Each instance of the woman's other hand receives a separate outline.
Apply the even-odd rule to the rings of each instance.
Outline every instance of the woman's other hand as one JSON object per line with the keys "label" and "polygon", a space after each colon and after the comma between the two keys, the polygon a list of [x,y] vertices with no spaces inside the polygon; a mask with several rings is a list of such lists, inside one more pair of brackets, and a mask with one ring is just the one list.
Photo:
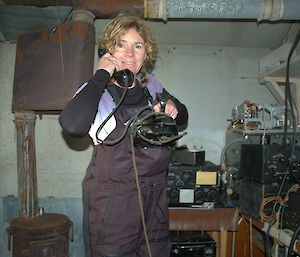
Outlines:
{"label": "woman's other hand", "polygon": [[[176,119],[177,115],[178,115],[178,111],[175,104],[174,103],[171,99],[168,99],[166,103],[165,109],[165,113],[169,115],[174,119]],[[160,112],[161,110],[161,104],[159,103],[157,104],[153,107],[154,112],[155,111],[156,112]]]}

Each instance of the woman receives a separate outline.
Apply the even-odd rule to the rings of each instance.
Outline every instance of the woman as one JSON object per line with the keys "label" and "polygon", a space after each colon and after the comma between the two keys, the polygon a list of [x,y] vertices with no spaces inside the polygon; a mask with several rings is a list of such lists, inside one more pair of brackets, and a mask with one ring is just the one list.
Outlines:
{"label": "woman", "polygon": [[[147,146],[135,146],[133,150],[129,131],[121,141],[112,145],[108,145],[104,142],[118,139],[124,130],[126,122],[141,108],[148,105],[155,97],[156,93],[161,93],[162,97],[166,99],[165,112],[173,118],[177,125],[187,124],[188,114],[185,106],[172,96],[151,76],[145,73],[155,60],[156,46],[149,28],[141,18],[120,14],[108,23],[105,29],[104,36],[99,39],[100,46],[104,48],[106,52],[99,60],[97,70],[92,78],[80,88],[71,101],[67,104],[59,118],[59,122],[65,131],[76,137],[84,136],[89,133],[95,145],[93,155],[82,184],[84,212],[83,222],[85,249],[86,257],[115,256],[139,256],[144,257],[149,255],[165,257],[170,255],[170,246],[168,240],[169,225],[168,220],[168,206],[166,196],[166,175],[170,155],[167,147]],[[124,91],[123,85],[117,82],[113,75],[116,71],[129,69],[134,75],[134,82],[129,88],[126,96],[121,105],[103,128],[98,132],[99,126],[118,103]],[[152,108],[156,112],[161,112],[161,106],[159,102]],[[139,196],[143,207],[144,212],[140,211]],[[138,184],[136,177],[134,163],[138,174]]]}

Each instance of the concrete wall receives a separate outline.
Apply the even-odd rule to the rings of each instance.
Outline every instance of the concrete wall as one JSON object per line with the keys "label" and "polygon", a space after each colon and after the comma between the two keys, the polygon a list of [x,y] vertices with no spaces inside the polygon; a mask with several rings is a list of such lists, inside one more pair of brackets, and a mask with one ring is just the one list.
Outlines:
{"label": "concrete wall", "polygon": [[[267,49],[232,48],[217,46],[206,46],[170,44],[159,44],[159,56],[154,73],[155,77],[163,84],[168,91],[178,97],[188,108],[190,117],[186,136],[179,141],[179,145],[185,144],[189,147],[202,147],[206,152],[206,160],[219,164],[220,156],[225,140],[227,121],[231,116],[231,111],[233,107],[247,100],[257,103],[275,103],[274,99],[268,90],[263,85],[259,85],[257,78],[259,71],[259,59],[268,53]],[[62,212],[61,206],[65,206],[63,211],[71,215],[76,215],[76,234],[79,238],[81,234],[81,208],[80,204],[81,192],[81,182],[90,159],[92,148],[90,138],[76,139],[64,136],[58,122],[58,115],[43,115],[41,120],[38,116],[36,123],[36,149],[38,188],[38,193],[46,212]],[[0,159],[0,197],[4,197],[10,195],[17,196],[16,134],[14,124],[14,117],[11,110],[16,45],[0,42],[0,74],[1,80],[0,103],[0,140],[1,144]],[[6,201],[3,205],[4,198],[0,198],[0,218],[1,235],[5,234],[3,229],[16,214],[17,203],[11,206]],[[96,31],[102,31],[103,23],[96,23]],[[49,207],[54,196],[56,200],[54,206]],[[76,202],[74,212],[71,206],[72,200]],[[4,249],[0,247],[0,257],[7,257],[1,253]],[[155,30],[159,33],[160,27],[155,25]],[[74,243],[81,246],[82,241]],[[1,247],[6,243],[2,240]]]}

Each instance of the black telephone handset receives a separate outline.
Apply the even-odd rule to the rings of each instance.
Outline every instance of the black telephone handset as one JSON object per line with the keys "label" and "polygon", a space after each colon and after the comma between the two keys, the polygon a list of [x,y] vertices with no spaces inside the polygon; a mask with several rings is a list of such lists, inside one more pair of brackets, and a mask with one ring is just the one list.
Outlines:
{"label": "black telephone handset", "polygon": [[[129,69],[125,69],[123,70],[117,71],[116,70],[112,76],[118,83],[120,85],[124,87],[129,87],[133,84],[134,80],[134,75]],[[100,59],[106,52],[106,50],[101,46],[99,46],[98,51],[98,55]]]}

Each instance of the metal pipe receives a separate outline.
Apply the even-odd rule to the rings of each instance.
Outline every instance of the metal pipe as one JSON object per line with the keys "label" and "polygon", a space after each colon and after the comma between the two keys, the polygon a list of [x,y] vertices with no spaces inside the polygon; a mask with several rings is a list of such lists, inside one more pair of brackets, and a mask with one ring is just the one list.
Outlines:
{"label": "metal pipe", "polygon": [[17,159],[18,181],[19,214],[20,217],[32,217],[38,215],[39,211],[37,188],[36,158],[35,151],[35,123],[36,117],[34,112],[15,112],[15,121],[14,119],[17,135]]}
{"label": "metal pipe", "polygon": [[113,1],[107,0],[80,0],[73,6],[77,9],[85,9],[90,11],[94,14],[96,18],[110,18],[121,12],[135,15],[146,18],[167,20],[168,19],[253,19],[258,21],[267,20],[271,21],[284,20],[300,20],[300,6],[298,0],[137,0],[129,1],[117,0]]}
{"label": "metal pipe", "polygon": [[113,1],[109,0],[79,0],[74,2],[74,10],[78,10],[81,9],[87,10],[91,12],[95,15],[95,18],[111,18],[115,16],[120,13],[125,13],[138,16],[143,18],[144,8],[144,0],[130,0],[132,1],[116,0]]}
{"label": "metal pipe", "polygon": [[86,10],[80,9],[76,10],[73,10],[72,13],[71,19],[72,21],[76,21],[88,23],[94,25],[94,23],[95,15],[91,12]]}
{"label": "metal pipe", "polygon": [[263,6],[262,0],[203,0],[183,1],[185,0],[169,0],[168,9],[168,18],[193,18],[197,19],[201,18],[206,19],[251,19],[259,17],[260,11]]}
{"label": "metal pipe", "polygon": [[[78,0],[74,2],[74,10],[87,10],[94,14],[96,19],[111,18],[120,13],[126,13],[146,18],[167,20],[168,19],[253,19],[259,21],[266,20],[270,21],[287,20],[300,20],[300,9],[299,0],[133,0],[129,1],[119,0]],[[11,1],[4,0],[4,4],[11,4],[43,6],[48,6],[56,5],[54,1],[47,0],[42,3],[36,0],[27,1],[15,0]],[[72,5],[70,0],[61,0],[60,5],[65,6]]]}
{"label": "metal pipe", "polygon": [[300,12],[300,8],[299,1],[297,0],[285,0],[284,3],[284,9],[281,20],[299,20]]}
{"label": "metal pipe", "polygon": [[255,19],[259,21],[264,20],[268,20],[272,21],[279,20],[300,20],[300,8],[299,1],[295,0],[195,0],[191,1],[181,0],[168,0],[168,11],[167,18],[208,19]]}

